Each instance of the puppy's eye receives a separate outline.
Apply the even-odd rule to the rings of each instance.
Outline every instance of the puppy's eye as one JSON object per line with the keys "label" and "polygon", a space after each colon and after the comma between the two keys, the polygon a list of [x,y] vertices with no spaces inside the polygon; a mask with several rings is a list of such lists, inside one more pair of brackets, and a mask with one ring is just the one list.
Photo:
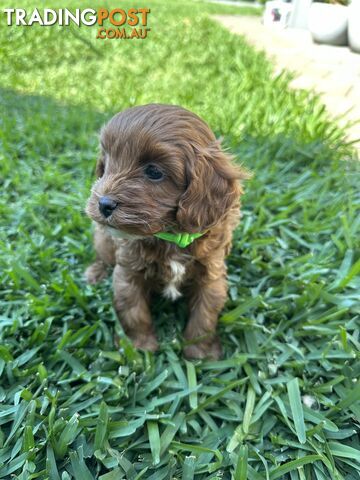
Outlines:
{"label": "puppy's eye", "polygon": [[146,166],[144,172],[147,177],[151,180],[157,181],[161,180],[164,176],[164,174],[154,165],[150,164]]}

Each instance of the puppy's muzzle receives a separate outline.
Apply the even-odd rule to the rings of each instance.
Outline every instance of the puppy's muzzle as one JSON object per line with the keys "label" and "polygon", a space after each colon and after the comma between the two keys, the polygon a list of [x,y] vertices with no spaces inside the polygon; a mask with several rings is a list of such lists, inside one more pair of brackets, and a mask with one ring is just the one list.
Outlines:
{"label": "puppy's muzzle", "polygon": [[106,218],[110,216],[117,207],[118,206],[118,202],[106,196],[102,196],[104,197],[101,197],[98,203],[99,209],[102,215]]}

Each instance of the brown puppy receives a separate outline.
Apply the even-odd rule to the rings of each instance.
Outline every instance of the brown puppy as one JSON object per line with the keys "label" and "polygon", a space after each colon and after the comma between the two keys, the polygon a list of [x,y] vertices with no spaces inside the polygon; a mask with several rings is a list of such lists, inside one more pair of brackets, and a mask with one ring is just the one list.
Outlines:
{"label": "brown puppy", "polygon": [[[224,260],[231,247],[232,233],[239,220],[239,197],[242,192],[239,180],[247,177],[246,171],[232,165],[230,156],[224,153],[208,125],[196,115],[178,106],[152,104],[128,109],[114,116],[101,132],[101,153],[96,169],[98,178],[93,187],[86,211],[96,224],[94,239],[97,259],[85,272],[88,283],[94,283],[105,277],[108,266],[113,266],[114,305],[125,331],[137,347],[154,351],[158,346],[151,319],[149,305],[151,291],[158,290],[171,299],[175,299],[183,293],[189,297],[189,319],[185,332],[187,343],[183,352],[188,358],[220,357],[221,349],[216,333],[218,315],[224,304],[227,296],[226,267]],[[157,232],[190,233],[204,233],[185,248],[154,236]]]}

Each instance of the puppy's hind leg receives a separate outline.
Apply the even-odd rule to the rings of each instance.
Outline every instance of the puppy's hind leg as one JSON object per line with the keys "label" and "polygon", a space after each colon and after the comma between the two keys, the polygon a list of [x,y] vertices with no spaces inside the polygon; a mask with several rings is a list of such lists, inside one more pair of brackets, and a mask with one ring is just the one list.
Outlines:
{"label": "puppy's hind leg", "polygon": [[96,226],[94,234],[94,246],[97,254],[95,262],[88,267],[85,271],[85,279],[90,284],[95,284],[107,277],[109,272],[109,267],[113,267],[115,264],[115,246],[111,237],[100,228]]}
{"label": "puppy's hind leg", "polygon": [[218,276],[203,274],[193,286],[190,298],[190,317],[186,327],[184,336],[188,343],[184,348],[184,356],[191,359],[201,359],[207,357],[217,359],[221,356],[221,345],[216,333],[216,327],[219,313],[223,307],[227,297],[227,287],[225,267],[218,271]]}

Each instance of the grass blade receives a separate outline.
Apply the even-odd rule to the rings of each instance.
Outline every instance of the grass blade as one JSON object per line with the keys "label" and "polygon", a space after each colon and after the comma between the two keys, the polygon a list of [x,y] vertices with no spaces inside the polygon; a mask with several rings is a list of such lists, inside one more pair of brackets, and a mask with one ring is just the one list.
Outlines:
{"label": "grass blade", "polygon": [[239,452],[238,459],[234,476],[234,480],[247,480],[248,478],[248,446],[246,445],[242,445],[239,450]]}
{"label": "grass blade", "polygon": [[196,457],[194,456],[186,456],[185,459],[183,467],[182,480],[192,480],[194,479],[195,469],[195,463]]}
{"label": "grass blade", "polygon": [[189,404],[191,409],[196,409],[198,406],[198,398],[196,389],[197,385],[197,381],[195,367],[193,363],[191,362],[186,361],[187,377],[189,390],[194,390],[189,395]]}
{"label": "grass blade", "polygon": [[106,435],[108,426],[109,415],[108,412],[108,408],[105,402],[103,401],[100,406],[99,416],[96,429],[95,436],[94,447],[97,451],[97,449],[102,449]]}
{"label": "grass blade", "polygon": [[156,465],[160,462],[160,452],[161,448],[159,430],[158,423],[153,421],[148,421],[147,424],[148,434],[150,446],[151,451],[153,460],[153,464]]}
{"label": "grass blade", "polygon": [[245,409],[243,421],[243,430],[246,435],[249,431],[249,429],[254,408],[256,396],[254,389],[250,386],[249,386],[247,394],[247,397]]}
{"label": "grass blade", "polygon": [[296,471],[298,468],[322,459],[321,455],[308,455],[292,461],[283,464],[275,468],[270,471],[270,480],[274,480],[278,478],[284,478],[284,475],[292,471]]}
{"label": "grass blade", "polygon": [[293,418],[295,430],[300,443],[304,444],[306,441],[306,435],[304,419],[304,414],[302,406],[299,386],[297,377],[293,379],[287,383],[287,387],[290,406]]}

